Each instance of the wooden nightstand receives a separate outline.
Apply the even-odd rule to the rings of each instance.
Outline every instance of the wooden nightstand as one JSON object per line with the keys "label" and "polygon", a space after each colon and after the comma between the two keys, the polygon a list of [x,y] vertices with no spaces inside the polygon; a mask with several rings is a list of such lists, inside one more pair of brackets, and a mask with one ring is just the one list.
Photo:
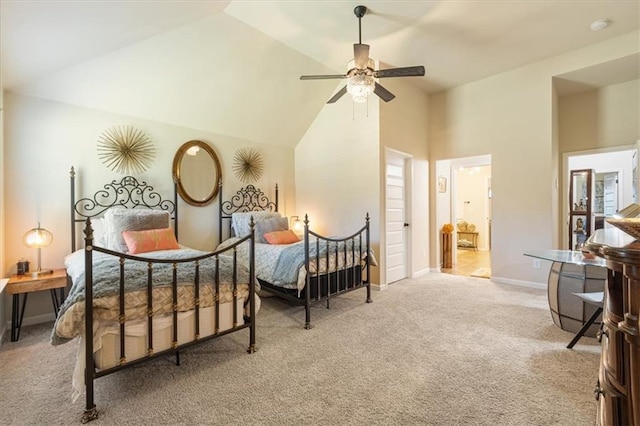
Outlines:
{"label": "wooden nightstand", "polygon": [[[50,290],[55,315],[57,316],[59,308],[65,297],[65,288],[67,285],[67,277],[65,269],[58,269],[49,274],[45,274],[38,276],[34,276],[29,273],[22,275],[15,275],[11,276],[7,284],[7,294],[13,295],[12,306],[11,342],[18,341],[26,304],[28,293],[39,291]],[[20,308],[20,295],[23,294],[22,306]],[[56,289],[60,289],[57,295]]]}

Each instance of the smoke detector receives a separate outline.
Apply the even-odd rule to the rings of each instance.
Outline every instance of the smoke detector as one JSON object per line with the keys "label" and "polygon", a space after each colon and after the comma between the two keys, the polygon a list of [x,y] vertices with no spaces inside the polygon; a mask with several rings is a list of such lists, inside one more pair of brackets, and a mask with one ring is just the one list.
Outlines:
{"label": "smoke detector", "polygon": [[610,22],[606,19],[601,19],[594,21],[590,26],[591,31],[595,32],[600,31],[604,29],[608,26]]}

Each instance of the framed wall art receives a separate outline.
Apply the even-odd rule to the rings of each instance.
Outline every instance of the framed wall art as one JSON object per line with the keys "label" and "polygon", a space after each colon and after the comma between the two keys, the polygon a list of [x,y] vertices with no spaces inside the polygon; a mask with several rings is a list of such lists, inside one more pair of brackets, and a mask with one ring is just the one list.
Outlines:
{"label": "framed wall art", "polygon": [[447,186],[447,181],[446,177],[442,176],[440,176],[439,175],[437,184],[438,190],[438,192],[442,193],[446,192]]}

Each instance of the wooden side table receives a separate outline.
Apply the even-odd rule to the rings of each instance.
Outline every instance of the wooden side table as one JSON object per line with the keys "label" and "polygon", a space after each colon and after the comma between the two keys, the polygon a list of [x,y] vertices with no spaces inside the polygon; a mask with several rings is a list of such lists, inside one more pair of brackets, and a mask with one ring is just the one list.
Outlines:
{"label": "wooden side table", "polygon": [[[18,341],[25,309],[28,293],[39,291],[50,290],[55,315],[57,316],[59,308],[65,297],[65,288],[67,285],[67,277],[65,269],[56,269],[53,273],[34,276],[29,273],[22,275],[15,275],[11,276],[7,284],[7,294],[12,295],[12,313],[11,336],[11,342]],[[22,306],[20,308],[20,295],[23,294]],[[59,294],[56,293],[56,289],[59,289]]]}
{"label": "wooden side table", "polygon": [[[472,249],[478,251],[478,232],[466,231],[457,231],[458,241],[457,247],[460,248]],[[471,237],[470,244],[461,244],[461,240],[465,239],[465,237]]]}

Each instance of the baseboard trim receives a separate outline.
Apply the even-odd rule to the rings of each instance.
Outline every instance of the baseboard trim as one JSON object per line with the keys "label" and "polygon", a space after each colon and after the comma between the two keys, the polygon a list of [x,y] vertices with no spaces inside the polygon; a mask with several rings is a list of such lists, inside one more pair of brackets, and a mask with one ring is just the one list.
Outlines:
{"label": "baseboard trim", "polygon": [[[22,327],[54,321],[56,318],[53,313],[47,313],[49,314],[44,314],[33,316],[28,317],[24,317],[22,323]],[[5,330],[11,330],[11,321],[4,322]]]}
{"label": "baseboard trim", "polygon": [[389,286],[387,284],[383,285],[371,283],[370,285],[373,291],[387,291]]}
{"label": "baseboard trim", "polygon": [[431,269],[427,268],[413,273],[411,278],[419,278],[425,275],[428,275],[431,271]]}
{"label": "baseboard trim", "polygon": [[518,286],[523,287],[534,288],[543,290],[547,290],[549,284],[545,283],[541,283],[521,280],[517,280],[503,277],[496,277],[492,276],[489,281],[493,282],[503,284]]}

